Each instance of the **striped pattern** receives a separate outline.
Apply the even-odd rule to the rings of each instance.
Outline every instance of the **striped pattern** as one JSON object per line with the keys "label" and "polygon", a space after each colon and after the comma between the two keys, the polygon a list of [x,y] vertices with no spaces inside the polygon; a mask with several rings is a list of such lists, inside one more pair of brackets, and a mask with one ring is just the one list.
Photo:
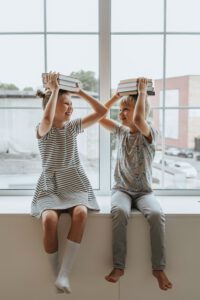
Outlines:
{"label": "striped pattern", "polygon": [[[79,159],[77,144],[77,135],[82,132],[81,125],[81,119],[78,119],[66,122],[64,128],[62,129],[52,127],[50,131],[43,137],[38,140],[39,148],[42,160],[42,165],[43,171],[39,178],[31,206],[31,215],[39,218],[44,210],[49,209],[66,209],[78,205],[84,205],[88,207],[88,209],[95,210],[99,210],[99,207],[89,181],[84,171]],[[39,124],[36,128],[38,131]]]}

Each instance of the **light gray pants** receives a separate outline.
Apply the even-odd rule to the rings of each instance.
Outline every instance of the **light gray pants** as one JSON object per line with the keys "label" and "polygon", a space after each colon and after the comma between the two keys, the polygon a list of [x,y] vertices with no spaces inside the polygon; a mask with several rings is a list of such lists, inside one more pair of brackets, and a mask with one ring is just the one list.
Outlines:
{"label": "light gray pants", "polygon": [[113,240],[112,244],[113,250],[113,267],[116,268],[124,269],[125,265],[127,249],[127,228],[128,220],[131,210],[131,208],[135,208],[142,212],[148,222],[150,226],[151,252],[152,270],[163,270],[165,267],[165,217],[159,204],[155,198],[154,193],[136,193],[132,194],[127,192],[123,192],[118,190],[114,190],[112,194],[111,210],[112,220],[112,234]]}

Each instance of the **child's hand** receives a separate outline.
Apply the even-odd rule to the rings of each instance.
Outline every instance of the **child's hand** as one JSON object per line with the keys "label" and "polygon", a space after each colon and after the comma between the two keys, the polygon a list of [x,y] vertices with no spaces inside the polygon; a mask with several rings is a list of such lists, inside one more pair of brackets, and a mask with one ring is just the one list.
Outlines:
{"label": "child's hand", "polygon": [[116,90],[113,96],[117,99],[117,100],[121,98],[120,94],[119,94],[118,90]]}
{"label": "child's hand", "polygon": [[79,87],[79,90],[76,92],[70,92],[71,94],[75,94],[79,96],[81,96],[83,94],[83,90]]}
{"label": "child's hand", "polygon": [[146,93],[147,91],[147,79],[142,77],[137,79],[138,83],[138,93],[143,92],[141,93]]}
{"label": "child's hand", "polygon": [[47,88],[48,88],[52,91],[58,89],[59,89],[58,78],[59,73],[51,72],[50,72],[46,75],[45,79]]}

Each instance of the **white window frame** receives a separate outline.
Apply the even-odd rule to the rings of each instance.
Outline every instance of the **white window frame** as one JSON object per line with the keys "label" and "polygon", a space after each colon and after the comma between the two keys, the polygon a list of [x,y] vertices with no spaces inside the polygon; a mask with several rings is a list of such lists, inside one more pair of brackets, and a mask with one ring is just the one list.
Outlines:
{"label": "white window frame", "polygon": [[[110,97],[111,85],[111,35],[153,35],[157,34],[163,36],[163,99],[162,118],[163,119],[162,126],[163,137],[162,138],[162,154],[164,157],[165,149],[165,98],[166,64],[166,41],[167,35],[175,35],[179,34],[190,35],[200,35],[200,32],[166,32],[166,22],[167,0],[164,0],[164,12],[163,10],[164,17],[163,32],[111,32],[111,1],[115,0],[99,0],[99,32],[47,32],[47,13],[46,15],[47,0],[44,0],[44,32],[0,32],[0,35],[21,35],[25,34],[31,35],[39,34],[44,36],[44,71],[48,71],[47,60],[47,35],[52,34],[61,34],[68,35],[73,34],[86,35],[90,34],[99,35],[99,70],[100,88],[99,86],[100,100],[103,102]],[[99,134],[100,132],[99,152],[100,156],[99,173],[100,184],[99,185],[100,189],[94,191],[98,195],[106,195],[110,194],[111,177],[110,174],[111,167],[110,156],[110,135],[100,125]],[[159,189],[155,190],[155,195],[192,195],[190,196],[200,195],[200,189],[195,190],[193,189]],[[33,195],[34,190],[0,190],[0,195]],[[167,109],[200,109],[200,107],[167,107]],[[162,173],[162,185],[164,181],[164,167]]]}

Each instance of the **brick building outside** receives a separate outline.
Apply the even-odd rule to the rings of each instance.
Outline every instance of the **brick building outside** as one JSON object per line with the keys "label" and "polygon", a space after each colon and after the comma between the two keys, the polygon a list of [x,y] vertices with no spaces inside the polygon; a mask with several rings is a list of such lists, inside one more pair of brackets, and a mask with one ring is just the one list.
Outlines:
{"label": "brick building outside", "polygon": [[[166,147],[175,147],[181,149],[189,149],[193,150],[200,151],[200,75],[188,75],[177,77],[167,78],[165,84],[166,91],[165,98],[165,143]],[[155,81],[155,86],[156,94],[154,97],[150,97],[151,107],[162,108],[163,104],[163,79],[159,79]],[[155,126],[160,129],[162,134],[162,109],[153,109],[153,117]],[[199,109],[192,109],[178,108],[179,107],[199,107]],[[177,107],[178,109],[173,109],[173,107]]]}

